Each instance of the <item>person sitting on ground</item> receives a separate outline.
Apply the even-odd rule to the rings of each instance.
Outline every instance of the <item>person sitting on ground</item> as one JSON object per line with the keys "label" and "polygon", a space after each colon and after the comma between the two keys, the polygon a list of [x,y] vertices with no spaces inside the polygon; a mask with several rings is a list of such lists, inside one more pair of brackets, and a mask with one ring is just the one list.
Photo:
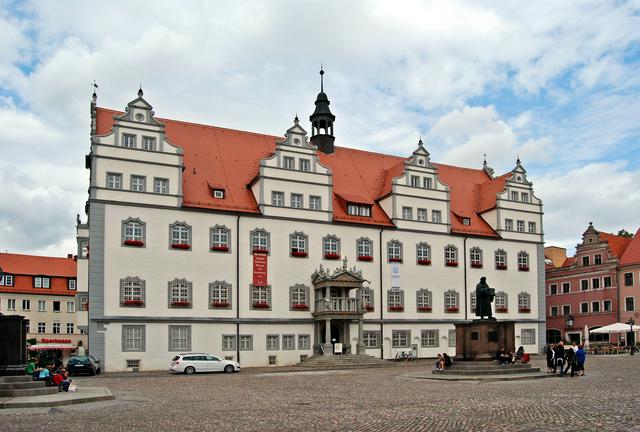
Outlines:
{"label": "person sitting on ground", "polygon": [[30,358],[26,368],[25,369],[26,374],[31,375],[33,378],[33,375],[37,368],[36,361],[37,363],[37,360],[33,358]]}
{"label": "person sitting on ground", "polygon": [[444,359],[442,355],[443,354],[438,353],[437,356],[437,358],[434,364],[434,372],[439,372],[443,370],[444,368]]}
{"label": "person sitting on ground", "polygon": [[443,368],[446,368],[452,366],[453,362],[451,358],[447,353],[443,353]]}
{"label": "person sitting on ground", "polygon": [[60,388],[61,383],[63,380],[63,373],[64,369],[58,369],[52,376],[51,380],[52,384],[53,385],[58,387],[59,391],[61,391],[61,386]]}
{"label": "person sitting on ground", "polygon": [[495,358],[496,362],[497,361],[502,365],[507,365],[511,364],[512,360],[512,356],[504,350],[506,349],[502,345],[496,353]]}
{"label": "person sitting on ground", "polygon": [[521,361],[525,353],[524,347],[522,346],[520,346],[515,354],[516,360]]}
{"label": "person sitting on ground", "polygon": [[579,345],[576,354],[577,366],[578,376],[583,376],[584,374],[584,364],[586,360],[586,352],[583,346],[584,345]]}
{"label": "person sitting on ground", "polygon": [[48,366],[40,369],[38,375],[37,381],[44,381],[47,386],[49,386],[51,381],[51,374],[49,369],[54,367],[52,366],[54,365],[50,365]]}
{"label": "person sitting on ground", "polygon": [[557,344],[555,351],[554,373],[555,375],[558,365],[560,368],[560,376],[563,376],[563,370],[564,364],[566,357],[566,353],[565,351],[563,342],[562,341]]}
{"label": "person sitting on ground", "polygon": [[69,374],[68,370],[64,369],[62,369],[60,376],[62,378],[59,385],[59,391],[69,392],[68,391],[72,381]]}

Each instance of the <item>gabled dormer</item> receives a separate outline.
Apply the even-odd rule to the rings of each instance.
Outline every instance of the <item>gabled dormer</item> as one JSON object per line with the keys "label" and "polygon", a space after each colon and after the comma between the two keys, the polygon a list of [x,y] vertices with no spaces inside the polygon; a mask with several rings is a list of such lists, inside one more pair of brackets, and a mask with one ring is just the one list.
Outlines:
{"label": "gabled dormer", "polygon": [[123,115],[113,115],[113,125],[109,133],[100,136],[96,132],[96,118],[101,108],[96,107],[97,95],[93,95],[91,107],[92,119],[91,151],[87,158],[87,168],[91,168],[90,199],[131,202],[155,205],[182,206],[182,149],[170,143],[166,137],[164,124],[156,119],[151,105],[143,98],[143,92],[140,88],[137,98],[128,103]]}
{"label": "gabled dormer", "polygon": [[388,180],[390,184],[390,190],[379,199],[380,204],[394,224],[400,228],[442,232],[448,232],[450,228],[450,204],[449,188],[439,180],[436,167],[430,162],[430,154],[424,147],[422,140],[420,140],[417,148],[410,157],[389,170]]}
{"label": "gabled dormer", "polygon": [[250,185],[261,212],[266,215],[326,221],[332,221],[332,185],[330,169],[322,165],[317,156],[317,148],[309,141],[306,131],[300,125],[297,115],[292,126],[287,130],[283,139],[277,141],[275,151],[270,157],[261,160],[259,174]]}

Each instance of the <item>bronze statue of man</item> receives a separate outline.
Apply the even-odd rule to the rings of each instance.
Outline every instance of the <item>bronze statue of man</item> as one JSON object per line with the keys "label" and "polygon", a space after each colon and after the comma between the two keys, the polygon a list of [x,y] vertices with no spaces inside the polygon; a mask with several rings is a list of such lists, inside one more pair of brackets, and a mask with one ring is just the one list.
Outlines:
{"label": "bronze statue of man", "polygon": [[483,320],[486,315],[487,319],[492,319],[492,314],[491,303],[493,302],[495,295],[495,291],[492,287],[491,289],[486,282],[486,277],[481,277],[480,281],[476,287],[476,316],[479,316]]}

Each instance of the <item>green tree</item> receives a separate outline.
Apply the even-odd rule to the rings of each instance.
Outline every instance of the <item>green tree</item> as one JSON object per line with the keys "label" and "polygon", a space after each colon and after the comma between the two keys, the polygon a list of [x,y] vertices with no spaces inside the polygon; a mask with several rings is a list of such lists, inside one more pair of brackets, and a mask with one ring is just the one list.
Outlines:
{"label": "green tree", "polygon": [[620,236],[630,238],[634,237],[633,236],[633,234],[628,232],[626,229],[621,229],[620,231],[619,229],[618,236]]}

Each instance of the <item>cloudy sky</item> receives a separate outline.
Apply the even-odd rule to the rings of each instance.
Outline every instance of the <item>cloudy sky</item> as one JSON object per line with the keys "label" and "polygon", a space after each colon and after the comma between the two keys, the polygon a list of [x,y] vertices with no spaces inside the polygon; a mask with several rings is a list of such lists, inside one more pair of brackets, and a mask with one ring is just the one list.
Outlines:
{"label": "cloudy sky", "polygon": [[307,123],[319,86],[318,65],[325,63],[325,86],[336,118],[336,144],[404,156],[409,155],[421,136],[436,162],[480,168],[484,154],[498,174],[512,169],[519,155],[544,205],[546,243],[573,248],[590,220],[602,231],[638,230],[640,219],[640,1],[521,2],[443,1],[267,1],[263,2],[197,1],[172,2],[88,1],[20,2],[0,0],[0,195],[4,209],[0,214],[0,251],[62,255],[74,251],[75,213],[83,213],[89,178],[83,159],[89,148],[89,104],[93,79],[98,83],[98,106],[121,109],[135,97],[140,83],[158,116],[272,134],[283,135],[296,113]]}

